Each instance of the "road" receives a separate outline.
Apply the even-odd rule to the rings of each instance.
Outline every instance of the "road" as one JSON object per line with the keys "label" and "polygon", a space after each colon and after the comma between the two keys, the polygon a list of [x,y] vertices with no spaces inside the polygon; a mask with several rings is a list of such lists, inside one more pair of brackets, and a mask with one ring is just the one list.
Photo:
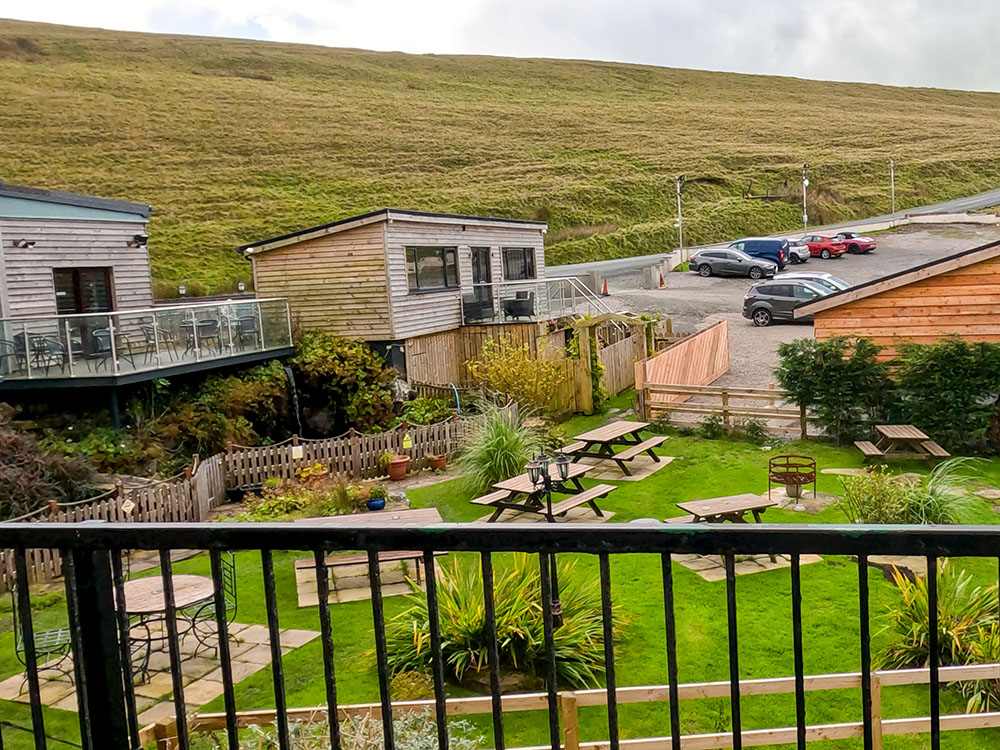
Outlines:
{"label": "road", "polygon": [[[666,252],[649,255],[546,267],[546,275],[550,277],[567,276],[591,272],[596,270],[608,275],[656,264],[666,257]],[[1000,188],[976,195],[906,210],[905,214],[960,213],[1000,205]],[[812,231],[822,232],[852,228],[889,221],[893,218],[891,214],[886,214],[848,222],[820,227],[813,227]],[[904,212],[899,212],[896,216],[901,216]],[[780,236],[786,236],[790,233],[784,233]]]}

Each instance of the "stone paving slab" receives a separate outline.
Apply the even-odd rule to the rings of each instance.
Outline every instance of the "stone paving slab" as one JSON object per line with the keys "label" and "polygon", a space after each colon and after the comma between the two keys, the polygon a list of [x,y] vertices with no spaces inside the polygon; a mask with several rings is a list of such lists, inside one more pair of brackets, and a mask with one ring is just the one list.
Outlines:
{"label": "stone paving slab", "polygon": [[596,468],[586,475],[588,479],[601,480],[630,481],[640,481],[645,479],[669,465],[676,458],[669,456],[658,456],[659,462],[655,461],[647,455],[641,455],[625,463],[632,475],[625,475],[613,460],[584,457],[577,462],[592,465]]}
{"label": "stone paving slab", "polygon": [[[726,579],[726,575],[723,558],[716,555],[709,556],[693,555],[679,555],[672,558],[677,563],[700,576],[707,581],[718,581]],[[777,555],[776,560],[772,562],[767,554],[748,556],[736,556],[734,570],[737,576],[748,575],[791,567],[790,557],[786,555]],[[813,564],[823,561],[819,555],[802,555],[799,560],[801,565]]]}

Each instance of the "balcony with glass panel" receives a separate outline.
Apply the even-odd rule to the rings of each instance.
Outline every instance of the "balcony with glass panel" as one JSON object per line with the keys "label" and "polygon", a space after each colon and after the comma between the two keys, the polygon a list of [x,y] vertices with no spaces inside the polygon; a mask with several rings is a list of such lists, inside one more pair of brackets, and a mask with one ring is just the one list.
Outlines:
{"label": "balcony with glass panel", "polygon": [[292,347],[289,307],[285,299],[272,298],[158,306],[118,311],[0,319],[0,390],[77,385],[117,385],[227,366],[254,362],[290,354]]}

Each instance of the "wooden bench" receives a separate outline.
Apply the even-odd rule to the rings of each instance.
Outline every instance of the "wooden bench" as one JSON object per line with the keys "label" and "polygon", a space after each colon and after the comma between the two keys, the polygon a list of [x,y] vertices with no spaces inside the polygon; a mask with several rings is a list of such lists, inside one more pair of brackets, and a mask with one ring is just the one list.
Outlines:
{"label": "wooden bench", "polygon": [[474,504],[485,505],[493,505],[500,501],[505,500],[510,497],[511,492],[507,490],[497,490],[480,497],[472,499],[470,502]]}
{"label": "wooden bench", "polygon": [[586,447],[586,443],[582,441],[578,441],[569,444],[558,449],[558,452],[566,454],[573,454],[584,449]]}
{"label": "wooden bench", "polygon": [[589,489],[553,504],[551,508],[553,517],[563,515],[570,510],[584,504],[589,504],[592,510],[599,516],[604,517],[595,500],[606,497],[609,493],[617,489],[616,486],[605,484],[599,484]]}
{"label": "wooden bench", "polygon": [[931,455],[935,457],[943,458],[947,458],[951,456],[949,452],[932,440],[921,442],[921,447]]}
{"label": "wooden bench", "polygon": [[869,441],[855,441],[854,445],[863,453],[865,460],[876,458],[882,458],[885,454],[875,445]]}
{"label": "wooden bench", "polygon": [[642,453],[647,453],[655,462],[659,462],[659,457],[653,452],[653,448],[657,447],[669,438],[666,436],[656,436],[629,447],[614,455],[615,460],[624,461],[630,460]]}
{"label": "wooden bench", "polygon": [[668,518],[663,521],[668,524],[685,523],[690,523],[694,522],[694,515],[686,514],[681,516]]}

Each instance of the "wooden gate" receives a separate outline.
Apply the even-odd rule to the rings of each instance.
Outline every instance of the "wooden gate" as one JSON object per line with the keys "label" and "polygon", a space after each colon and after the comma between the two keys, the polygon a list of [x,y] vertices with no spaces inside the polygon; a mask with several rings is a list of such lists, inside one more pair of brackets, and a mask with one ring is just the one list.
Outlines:
{"label": "wooden gate", "polygon": [[604,370],[602,377],[601,384],[608,395],[615,395],[635,385],[635,365],[638,360],[644,359],[646,350],[645,341],[645,336],[640,332],[599,349],[598,359]]}

